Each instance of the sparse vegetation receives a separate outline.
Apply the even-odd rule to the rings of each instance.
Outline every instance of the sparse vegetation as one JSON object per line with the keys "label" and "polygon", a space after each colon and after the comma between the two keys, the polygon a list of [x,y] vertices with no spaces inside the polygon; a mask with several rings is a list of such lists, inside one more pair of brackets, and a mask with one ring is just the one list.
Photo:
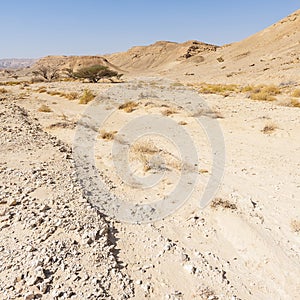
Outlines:
{"label": "sparse vegetation", "polygon": [[205,94],[217,94],[225,96],[227,96],[232,92],[239,92],[240,90],[239,86],[234,84],[228,84],[230,85],[222,84],[210,84],[202,83],[200,86],[199,92]]}
{"label": "sparse vegetation", "polygon": [[224,61],[223,57],[219,57],[218,56],[217,61],[221,63],[221,62],[225,62]]}
{"label": "sparse vegetation", "polygon": [[176,114],[177,113],[176,109],[172,108],[167,108],[169,109],[164,110],[160,113],[162,113],[162,115],[167,116],[171,116],[169,115]]}
{"label": "sparse vegetation", "polygon": [[136,102],[132,101],[128,101],[121,105],[119,107],[120,110],[124,110],[125,112],[130,113],[134,111],[138,105]]}
{"label": "sparse vegetation", "polygon": [[289,106],[300,108],[300,101],[296,99],[291,99],[290,101],[290,105]]}
{"label": "sparse vegetation", "polygon": [[110,79],[113,77],[120,79],[123,74],[119,74],[118,72],[111,70],[107,67],[102,65],[93,65],[95,66],[86,67],[81,69],[74,73],[71,73],[74,78],[85,79],[89,80],[90,82],[97,83],[100,79],[105,78]]}
{"label": "sparse vegetation", "polygon": [[183,125],[181,126],[187,125],[187,122],[183,121],[178,122],[179,125]]}
{"label": "sparse vegetation", "polygon": [[95,98],[95,95],[90,90],[86,89],[83,94],[80,98],[79,100],[79,104],[87,104]]}
{"label": "sparse vegetation", "polygon": [[0,88],[0,94],[8,93],[8,90],[4,88]]}
{"label": "sparse vegetation", "polygon": [[51,108],[48,106],[44,104],[40,106],[38,110],[40,112],[48,112],[46,113],[51,112],[52,112]]}
{"label": "sparse vegetation", "polygon": [[293,232],[299,233],[300,231],[300,220],[292,220],[291,223],[291,228]]}
{"label": "sparse vegetation", "polygon": [[254,100],[263,101],[273,101],[277,99],[273,96],[275,96],[281,93],[281,89],[273,85],[260,85],[258,86],[252,86],[250,90],[250,86],[248,86],[248,88],[250,92],[250,99]]}
{"label": "sparse vegetation", "polygon": [[117,131],[108,131],[102,130],[100,133],[99,137],[100,137],[105,140],[113,140]]}
{"label": "sparse vegetation", "polygon": [[300,96],[300,89],[297,89],[293,91],[291,95],[293,97],[299,98]]}
{"label": "sparse vegetation", "polygon": [[236,210],[237,208],[236,204],[232,203],[227,200],[225,200],[221,198],[216,198],[211,202],[210,206],[212,206],[210,207],[216,209],[220,207],[226,209]]}
{"label": "sparse vegetation", "polygon": [[267,123],[261,131],[265,134],[270,134],[276,130],[278,128],[276,124],[272,123],[268,123],[268,125]]}

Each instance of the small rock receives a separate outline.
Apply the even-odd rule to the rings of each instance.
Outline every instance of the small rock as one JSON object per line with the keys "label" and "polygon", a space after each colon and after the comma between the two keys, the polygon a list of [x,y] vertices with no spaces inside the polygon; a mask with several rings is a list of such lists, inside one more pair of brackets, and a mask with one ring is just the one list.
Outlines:
{"label": "small rock", "polygon": [[192,265],[184,265],[184,269],[186,270],[191,274],[195,274],[196,270],[196,268]]}
{"label": "small rock", "polygon": [[17,203],[16,199],[13,199],[9,201],[8,204],[10,206],[16,206],[17,204]]}
{"label": "small rock", "polygon": [[24,295],[24,300],[30,300],[34,299],[35,296],[33,292],[30,292]]}

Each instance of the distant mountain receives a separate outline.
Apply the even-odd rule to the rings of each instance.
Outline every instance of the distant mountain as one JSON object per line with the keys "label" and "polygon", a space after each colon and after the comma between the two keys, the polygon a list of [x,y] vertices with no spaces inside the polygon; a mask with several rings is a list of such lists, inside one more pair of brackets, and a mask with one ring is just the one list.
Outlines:
{"label": "distant mountain", "polygon": [[17,69],[29,67],[34,64],[37,60],[35,59],[18,59],[12,58],[14,59],[0,59],[0,69]]}

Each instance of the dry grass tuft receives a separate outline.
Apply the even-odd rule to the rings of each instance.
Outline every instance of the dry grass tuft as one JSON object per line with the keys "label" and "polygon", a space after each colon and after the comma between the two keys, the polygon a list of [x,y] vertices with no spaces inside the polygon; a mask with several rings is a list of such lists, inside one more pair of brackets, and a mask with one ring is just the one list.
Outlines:
{"label": "dry grass tuft", "polygon": [[290,101],[290,105],[289,106],[300,108],[300,101],[296,99],[291,99]]}
{"label": "dry grass tuft", "polygon": [[52,112],[51,108],[48,106],[44,104],[40,106],[38,110],[40,112]]}
{"label": "dry grass tuft", "polygon": [[281,92],[280,88],[279,88],[274,85],[260,85],[258,86],[253,86],[250,94],[250,99],[254,100],[263,101],[273,101],[277,99],[274,96],[281,94]]}
{"label": "dry grass tuft", "polygon": [[211,205],[210,203],[211,208],[217,209],[217,208],[221,207],[225,209],[227,209],[236,210],[237,208],[236,204],[232,203],[227,200],[223,200],[222,198],[215,198],[211,203]]}
{"label": "dry grass tuft", "polygon": [[45,86],[43,86],[39,87],[36,91],[36,92],[41,93],[47,93],[47,90]]}
{"label": "dry grass tuft", "polygon": [[130,102],[127,102],[119,106],[120,111],[121,110],[124,110],[125,112],[130,113],[134,111],[138,105],[137,103],[133,101],[128,101]]}
{"label": "dry grass tuft", "polygon": [[276,124],[272,123],[268,123],[268,125],[267,123],[261,131],[265,134],[270,134],[275,131],[278,127]]}
{"label": "dry grass tuft", "polygon": [[290,226],[291,224],[292,231],[298,233],[300,232],[300,220],[292,220]]}
{"label": "dry grass tuft", "polygon": [[205,94],[217,94],[225,96],[228,96],[230,93],[235,92],[239,92],[239,90],[240,90],[238,85],[232,84],[227,85],[225,84],[212,84],[202,83],[200,86],[199,92]]}
{"label": "dry grass tuft", "polygon": [[168,108],[170,109],[167,109],[161,112],[161,114],[165,116],[169,116],[173,114],[176,114],[177,112],[177,110],[173,108]]}
{"label": "dry grass tuft", "polygon": [[86,89],[83,94],[79,100],[79,104],[87,104],[95,98],[95,96],[90,90]]}
{"label": "dry grass tuft", "polygon": [[0,88],[0,94],[8,93],[8,90],[4,88]]}
{"label": "dry grass tuft", "polygon": [[178,122],[179,125],[183,125],[181,126],[187,125],[187,122],[183,121]]}
{"label": "dry grass tuft", "polygon": [[296,91],[295,89],[291,95],[293,97],[299,98],[300,96],[300,89],[296,89]]}
{"label": "dry grass tuft", "polygon": [[64,94],[64,97],[68,99],[69,100],[75,100],[79,98],[79,94],[76,92],[72,92]]}
{"label": "dry grass tuft", "polygon": [[99,137],[100,137],[105,140],[113,140],[117,131],[108,131],[110,132],[103,130],[100,133]]}

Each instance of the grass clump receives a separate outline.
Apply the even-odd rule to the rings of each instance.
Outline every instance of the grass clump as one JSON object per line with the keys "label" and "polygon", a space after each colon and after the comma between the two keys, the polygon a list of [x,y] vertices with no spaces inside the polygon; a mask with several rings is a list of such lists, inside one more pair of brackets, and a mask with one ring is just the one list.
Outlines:
{"label": "grass clump", "polygon": [[76,92],[72,92],[64,94],[64,97],[68,99],[69,100],[75,100],[79,98],[79,94]]}
{"label": "grass clump", "polygon": [[90,90],[86,89],[83,94],[80,98],[79,100],[79,104],[87,104],[95,98],[95,96]]}
{"label": "grass clump", "polygon": [[225,96],[227,96],[231,93],[229,92],[238,92],[239,90],[239,86],[234,84],[208,84],[204,83],[200,85],[200,87],[199,92],[203,94],[217,94]]}
{"label": "grass clump", "polygon": [[177,113],[176,109],[172,108],[169,108],[165,110],[160,113],[165,116],[169,116],[173,114],[176,114]]}
{"label": "grass clump", "polygon": [[298,220],[292,220],[291,223],[291,227],[293,232],[299,233],[300,231],[300,221]]}
{"label": "grass clump", "polygon": [[225,200],[221,198],[216,198],[211,202],[210,206],[215,209],[219,208],[220,207],[226,209],[236,210],[237,208],[236,204],[232,203],[227,200]]}
{"label": "grass clump", "polygon": [[137,103],[133,101],[128,101],[130,102],[127,102],[119,106],[120,111],[121,110],[124,110],[125,112],[130,113],[134,111],[138,105]]}
{"label": "grass clump", "polygon": [[291,99],[290,101],[290,105],[289,106],[300,108],[300,101],[296,99]]}
{"label": "grass clump", "polygon": [[300,89],[296,89],[292,92],[291,96],[294,97],[299,98],[300,96]]}
{"label": "grass clump", "polygon": [[0,94],[8,93],[8,90],[4,88],[0,88]]}
{"label": "grass clump", "polygon": [[263,101],[273,101],[277,99],[274,96],[281,94],[281,89],[274,85],[258,85],[260,86],[256,86],[252,87],[252,90],[250,90],[250,99],[254,100]]}
{"label": "grass clump", "polygon": [[44,104],[40,106],[38,110],[40,112],[48,112],[46,113],[52,112],[51,108],[48,106]]}
{"label": "grass clump", "polygon": [[278,127],[276,124],[272,123],[268,123],[268,125],[267,123],[261,131],[265,134],[270,134],[275,131]]}
{"label": "grass clump", "polygon": [[99,137],[100,137],[105,140],[113,140],[117,131],[108,131],[102,130],[100,133]]}

